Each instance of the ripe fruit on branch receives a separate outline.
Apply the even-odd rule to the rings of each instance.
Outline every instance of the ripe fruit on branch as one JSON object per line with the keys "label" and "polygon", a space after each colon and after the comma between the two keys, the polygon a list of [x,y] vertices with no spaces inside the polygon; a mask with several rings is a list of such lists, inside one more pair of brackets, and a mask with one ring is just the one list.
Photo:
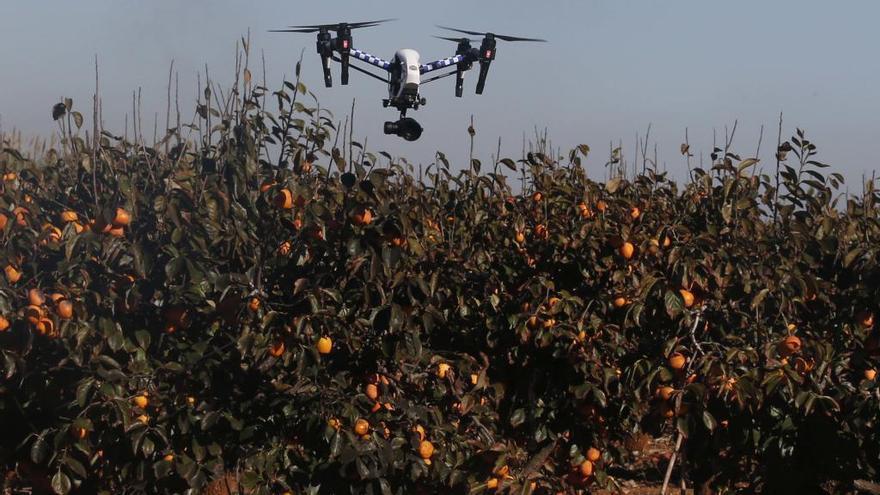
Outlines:
{"label": "ripe fruit on branch", "polygon": [[633,207],[630,211],[630,215],[633,220],[637,219],[640,217],[641,213],[640,209],[637,207]]}
{"label": "ripe fruit on branch", "polygon": [[620,255],[625,259],[631,259],[634,254],[635,248],[633,244],[627,241],[622,244],[619,249]]}
{"label": "ripe fruit on branch", "polygon": [[373,218],[373,214],[369,208],[361,208],[353,214],[352,219],[355,224],[359,226],[363,226],[368,225],[372,222]]}
{"label": "ripe fruit on branch", "polygon": [[372,383],[368,383],[365,388],[365,393],[368,398],[375,401],[379,397],[379,393],[377,385]]}
{"label": "ripe fruit on branch", "polygon": [[417,425],[412,428],[413,432],[414,432],[418,435],[420,442],[425,440],[426,436],[426,433],[424,429],[421,425]]}
{"label": "ripe fruit on branch", "polygon": [[283,355],[285,350],[285,345],[283,341],[279,340],[272,345],[270,349],[270,355],[277,358]]}
{"label": "ripe fruit on branch", "polygon": [[446,377],[448,372],[451,368],[450,364],[445,363],[441,363],[438,365],[437,372],[437,376],[442,379]]}
{"label": "ripe fruit on branch", "polygon": [[324,336],[319,339],[317,343],[316,347],[319,353],[320,354],[325,355],[330,353],[332,349],[333,341],[328,337]]}
{"label": "ripe fruit on branch", "polygon": [[655,394],[657,398],[665,401],[670,399],[674,393],[674,389],[669,386],[663,386],[658,388]]}
{"label": "ripe fruit on branch", "polygon": [[592,212],[588,206],[583,202],[582,202],[577,205],[577,207],[578,211],[581,217],[587,219],[592,217]]}
{"label": "ripe fruit on branch", "polygon": [[360,418],[355,423],[354,427],[354,431],[357,435],[361,436],[365,435],[369,432],[370,426],[368,421],[364,419]]}
{"label": "ripe fruit on branch", "polygon": [[271,189],[276,183],[277,182],[268,179],[264,181],[263,181],[260,186],[260,191],[261,193],[265,193]]}
{"label": "ripe fruit on branch", "polygon": [[131,221],[131,217],[129,213],[124,209],[119,206],[116,210],[115,215],[111,223],[115,227],[121,227],[128,226]]}
{"label": "ripe fruit on branch", "polygon": [[71,210],[65,210],[61,212],[61,221],[64,223],[76,222],[79,218],[75,211]]}
{"label": "ripe fruit on branch", "polygon": [[140,408],[144,409],[149,405],[149,401],[147,393],[143,393],[143,394],[136,396],[133,400],[134,405]]}
{"label": "ripe fruit on branch", "polygon": [[45,303],[46,299],[42,292],[39,289],[33,288],[28,291],[28,299],[30,304],[36,306],[41,306]]}
{"label": "ripe fruit on branch", "polygon": [[279,191],[274,197],[273,202],[276,208],[283,209],[293,209],[293,197],[292,193],[289,189],[285,188]]}
{"label": "ripe fruit on branch", "polygon": [[421,458],[426,460],[431,458],[434,452],[434,447],[431,442],[426,440],[422,440],[419,445],[418,451]]}
{"label": "ripe fruit on branch", "polygon": [[535,227],[534,231],[536,236],[541,239],[545,240],[549,238],[549,232],[547,228],[544,224],[539,224]]}
{"label": "ripe fruit on branch", "polygon": [[686,360],[685,356],[678,352],[674,352],[669,358],[668,361],[669,365],[672,369],[679,370],[683,369],[685,365],[687,360]]}
{"label": "ripe fruit on branch", "polygon": [[685,308],[689,308],[693,306],[695,299],[694,294],[690,291],[686,289],[680,289],[679,291],[683,301]]}
{"label": "ripe fruit on branch", "polygon": [[800,339],[796,336],[788,336],[779,344],[778,349],[779,354],[785,357],[797,353],[801,350],[802,344]]}
{"label": "ripe fruit on branch", "polygon": [[12,265],[7,265],[4,269],[5,275],[9,283],[13,284],[19,281],[22,275],[22,273]]}
{"label": "ripe fruit on branch", "polygon": [[585,479],[593,474],[593,463],[589,460],[584,460],[579,467],[579,472]]}
{"label": "ripe fruit on branch", "polygon": [[259,309],[260,305],[260,299],[256,297],[252,297],[248,303],[248,307],[250,311],[255,312]]}

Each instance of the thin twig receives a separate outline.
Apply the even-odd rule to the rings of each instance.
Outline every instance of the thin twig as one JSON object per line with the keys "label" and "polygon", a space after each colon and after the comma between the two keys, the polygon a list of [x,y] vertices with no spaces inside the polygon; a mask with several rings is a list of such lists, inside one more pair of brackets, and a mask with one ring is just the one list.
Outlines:
{"label": "thin twig", "polygon": [[[675,446],[670,458],[666,471],[660,494],[665,495],[667,492],[669,482],[674,465],[684,437],[679,429],[676,439]],[[698,312],[693,325],[690,331],[690,336],[693,347],[700,355],[704,354],[702,348],[696,338],[696,331],[699,325],[703,311],[706,309],[704,305]],[[675,411],[679,410],[681,405],[682,395],[680,392],[676,397],[675,406]],[[693,356],[689,361],[685,376],[689,375],[694,361]]]}
{"label": "thin twig", "polygon": [[[171,86],[173,71],[174,64],[174,60],[172,59],[169,69],[168,83],[167,88],[167,96],[165,132],[165,137],[167,138],[167,134],[170,127],[171,103]],[[168,140],[164,139],[165,143],[164,150],[166,157],[169,152],[169,144]]]}
{"label": "thin twig", "polygon": [[783,121],[783,113],[780,112],[778,131],[778,135],[776,157],[776,170],[775,179],[774,202],[773,208],[774,210],[773,221],[775,226],[778,216],[778,204],[780,181],[780,173],[781,161],[779,151],[782,141],[781,141]]}
{"label": "thin twig", "polygon": [[98,95],[99,91],[99,82],[98,59],[95,54],[95,92],[93,102],[93,138],[94,140],[92,148],[92,171],[93,193],[95,204],[95,218],[99,213],[100,207],[97,186],[97,177],[96,170],[98,166],[97,155],[97,150],[100,143],[98,115],[99,115],[99,99]]}

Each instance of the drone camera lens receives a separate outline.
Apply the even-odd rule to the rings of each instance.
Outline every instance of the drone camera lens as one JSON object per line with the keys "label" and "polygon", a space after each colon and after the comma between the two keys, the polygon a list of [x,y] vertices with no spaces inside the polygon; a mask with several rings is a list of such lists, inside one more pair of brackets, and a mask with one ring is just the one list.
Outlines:
{"label": "drone camera lens", "polygon": [[390,135],[396,135],[408,141],[414,141],[420,138],[423,131],[423,129],[418,122],[411,118],[403,118],[395,122],[384,122],[384,133]]}

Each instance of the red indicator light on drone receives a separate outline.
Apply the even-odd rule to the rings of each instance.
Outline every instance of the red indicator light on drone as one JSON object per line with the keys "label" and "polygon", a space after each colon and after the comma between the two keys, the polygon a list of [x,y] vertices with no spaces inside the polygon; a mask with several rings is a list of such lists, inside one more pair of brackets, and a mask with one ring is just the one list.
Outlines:
{"label": "red indicator light on drone", "polygon": [[349,41],[347,40],[343,40],[343,48],[347,49],[348,47],[349,49]]}
{"label": "red indicator light on drone", "polygon": [[492,54],[492,51],[490,50],[486,50],[485,54],[485,58],[490,58]]}

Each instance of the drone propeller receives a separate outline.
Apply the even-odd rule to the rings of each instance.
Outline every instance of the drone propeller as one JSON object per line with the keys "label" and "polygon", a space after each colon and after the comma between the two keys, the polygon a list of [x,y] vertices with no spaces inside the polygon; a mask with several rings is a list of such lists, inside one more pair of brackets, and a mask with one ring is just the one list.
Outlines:
{"label": "drone propeller", "polygon": [[270,32],[282,32],[305,33],[313,33],[322,31],[339,30],[344,26],[353,29],[372,27],[380,24],[396,20],[397,19],[383,19],[379,20],[350,23],[323,24],[313,25],[288,26],[288,29],[270,30]]}
{"label": "drone propeller", "polygon": [[489,32],[481,32],[471,31],[437,25],[436,27],[465,34],[476,36],[489,36],[506,41],[515,41],[538,42],[547,42],[544,39],[528,38],[498,34]]}
{"label": "drone propeller", "polygon": [[445,40],[457,43],[461,43],[462,41],[475,42],[480,41],[478,40],[466,38],[457,38],[438,36],[435,35],[434,38]]}
{"label": "drone propeller", "polygon": [[[460,29],[437,25],[440,28],[468,35],[479,36],[483,38],[478,52],[473,55],[474,59],[479,61],[480,67],[476,90],[476,94],[482,94],[484,89],[485,83],[489,68],[496,55],[496,41],[500,39],[506,41],[547,42],[543,39],[518,37],[516,36],[503,35],[487,32],[479,32]],[[460,87],[461,79],[460,74],[457,78],[456,95],[459,96],[461,91]],[[458,40],[461,47],[469,41],[465,38]],[[440,37],[443,39],[457,41],[452,38]]]}
{"label": "drone propeller", "polygon": [[[472,56],[471,42],[475,43],[480,41],[463,37],[461,38],[457,38],[438,36],[432,36],[436,38],[453,42],[459,44],[455,54],[459,55]],[[469,70],[472,65],[472,61],[468,60],[466,61],[458,62],[456,65],[456,70],[455,97],[461,97],[463,93],[463,74],[465,70]]]}
{"label": "drone propeller", "polygon": [[[326,88],[332,86],[332,78],[330,70],[330,62],[334,50],[339,51],[339,60],[341,64],[341,83],[347,86],[349,78],[349,55],[352,48],[352,41],[351,30],[376,26],[397,19],[382,19],[378,20],[349,23],[345,23],[290,26],[286,29],[270,30],[270,32],[305,33],[318,33],[317,45],[317,51],[321,58]],[[333,38],[329,31],[335,31],[337,36]]]}

